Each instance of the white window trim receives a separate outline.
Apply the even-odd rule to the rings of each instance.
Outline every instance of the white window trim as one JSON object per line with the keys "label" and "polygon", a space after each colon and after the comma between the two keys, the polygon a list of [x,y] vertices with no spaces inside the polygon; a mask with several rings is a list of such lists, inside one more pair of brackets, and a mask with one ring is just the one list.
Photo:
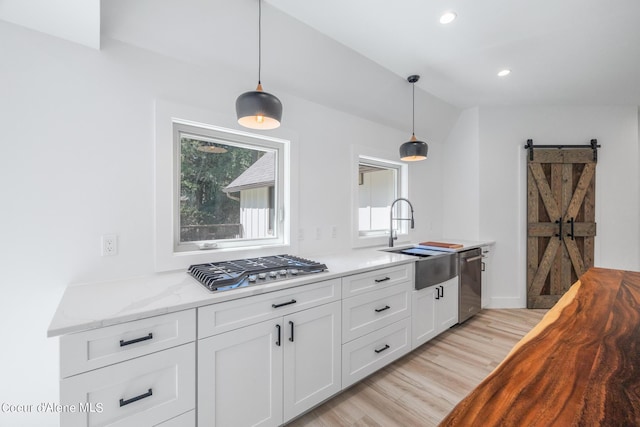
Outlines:
{"label": "white window trim", "polygon": [[[376,246],[384,246],[388,245],[389,235],[389,230],[386,230],[382,233],[368,233],[361,235],[359,228],[359,198],[358,194],[359,180],[359,165],[361,161],[386,167],[392,167],[397,168],[398,186],[398,190],[397,197],[408,198],[408,165],[402,162],[388,159],[388,153],[366,147],[356,146],[352,146],[351,155],[351,163],[352,167],[351,180],[352,195],[351,212],[351,233],[352,247],[357,248]],[[396,243],[409,242],[408,228],[404,222],[401,222],[398,230]],[[406,218],[409,213],[406,203],[399,203],[395,205],[400,209],[399,215]]]}
{"label": "white window trim", "polygon": [[[155,100],[155,168],[154,172],[155,198],[154,232],[155,271],[165,271],[182,269],[194,264],[233,259],[277,254],[297,251],[291,239],[291,230],[297,226],[297,181],[290,178],[298,174],[297,162],[291,160],[297,157],[295,141],[298,137],[293,132],[280,128],[276,131],[269,131],[269,136],[237,130],[238,125],[232,117],[220,116],[209,110],[177,104],[161,100]],[[176,251],[174,247],[175,238],[176,208],[175,174],[176,172],[174,134],[174,123],[194,126],[224,133],[239,138],[256,138],[263,141],[265,146],[281,145],[279,162],[282,162],[281,196],[282,202],[277,214],[282,230],[282,241],[270,244],[256,240],[249,245],[222,245],[216,248],[188,251]],[[209,124],[214,122],[218,125]]]}
{"label": "white window trim", "polygon": [[[174,248],[175,252],[199,251],[208,248],[213,251],[221,249],[280,245],[284,245],[283,220],[284,207],[283,200],[284,184],[281,171],[285,171],[284,154],[288,141],[284,141],[259,135],[242,135],[228,129],[223,130],[210,126],[196,126],[186,123],[182,120],[173,119],[174,141],[174,159],[178,159],[180,155],[180,149],[179,138],[180,134],[188,134],[196,138],[201,137],[238,147],[243,147],[257,151],[262,149],[275,152],[277,165],[276,169],[275,184],[277,197],[275,209],[276,213],[276,236],[251,239],[239,239],[193,242],[180,242],[180,205],[175,202],[173,211]],[[174,169],[173,196],[174,200],[178,200],[180,196],[180,163],[174,160]]]}

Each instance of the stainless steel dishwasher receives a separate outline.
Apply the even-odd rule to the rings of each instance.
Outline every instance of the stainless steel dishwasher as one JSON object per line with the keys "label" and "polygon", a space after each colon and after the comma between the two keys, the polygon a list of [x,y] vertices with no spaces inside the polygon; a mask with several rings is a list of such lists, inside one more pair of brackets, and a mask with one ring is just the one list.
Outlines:
{"label": "stainless steel dishwasher", "polygon": [[459,315],[458,322],[462,323],[480,311],[481,307],[481,273],[482,253],[480,248],[473,249],[459,252],[458,256],[459,264]]}

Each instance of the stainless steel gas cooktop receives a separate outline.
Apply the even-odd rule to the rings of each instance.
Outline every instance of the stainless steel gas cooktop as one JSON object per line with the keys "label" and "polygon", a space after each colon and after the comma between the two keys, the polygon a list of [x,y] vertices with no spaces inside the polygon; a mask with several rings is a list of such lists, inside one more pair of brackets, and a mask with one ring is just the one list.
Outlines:
{"label": "stainless steel gas cooktop", "polygon": [[287,279],[303,275],[322,272],[328,270],[324,264],[290,255],[278,255],[262,257],[193,265],[191,265],[187,272],[211,291],[221,291]]}

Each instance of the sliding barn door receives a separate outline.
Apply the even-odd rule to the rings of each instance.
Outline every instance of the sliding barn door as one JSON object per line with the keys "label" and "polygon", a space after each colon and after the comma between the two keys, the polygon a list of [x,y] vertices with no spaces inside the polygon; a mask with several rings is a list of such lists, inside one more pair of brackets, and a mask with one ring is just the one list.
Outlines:
{"label": "sliding barn door", "polygon": [[589,267],[593,266],[594,248],[594,238],[596,234],[595,211],[595,177],[596,161],[592,149],[535,149],[533,159],[528,159],[528,175],[527,179],[528,193],[527,210],[528,220],[527,243],[527,308],[550,308]]}

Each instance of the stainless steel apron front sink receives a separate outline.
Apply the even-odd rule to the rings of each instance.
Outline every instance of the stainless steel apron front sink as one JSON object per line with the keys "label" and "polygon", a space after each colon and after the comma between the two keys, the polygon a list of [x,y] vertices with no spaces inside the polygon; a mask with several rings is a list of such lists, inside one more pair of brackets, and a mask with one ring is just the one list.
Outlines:
{"label": "stainless steel apron front sink", "polygon": [[457,253],[451,252],[442,252],[414,247],[400,249],[386,250],[384,251],[409,255],[416,257],[415,272],[415,289],[417,290],[442,283],[458,275],[458,260]]}

